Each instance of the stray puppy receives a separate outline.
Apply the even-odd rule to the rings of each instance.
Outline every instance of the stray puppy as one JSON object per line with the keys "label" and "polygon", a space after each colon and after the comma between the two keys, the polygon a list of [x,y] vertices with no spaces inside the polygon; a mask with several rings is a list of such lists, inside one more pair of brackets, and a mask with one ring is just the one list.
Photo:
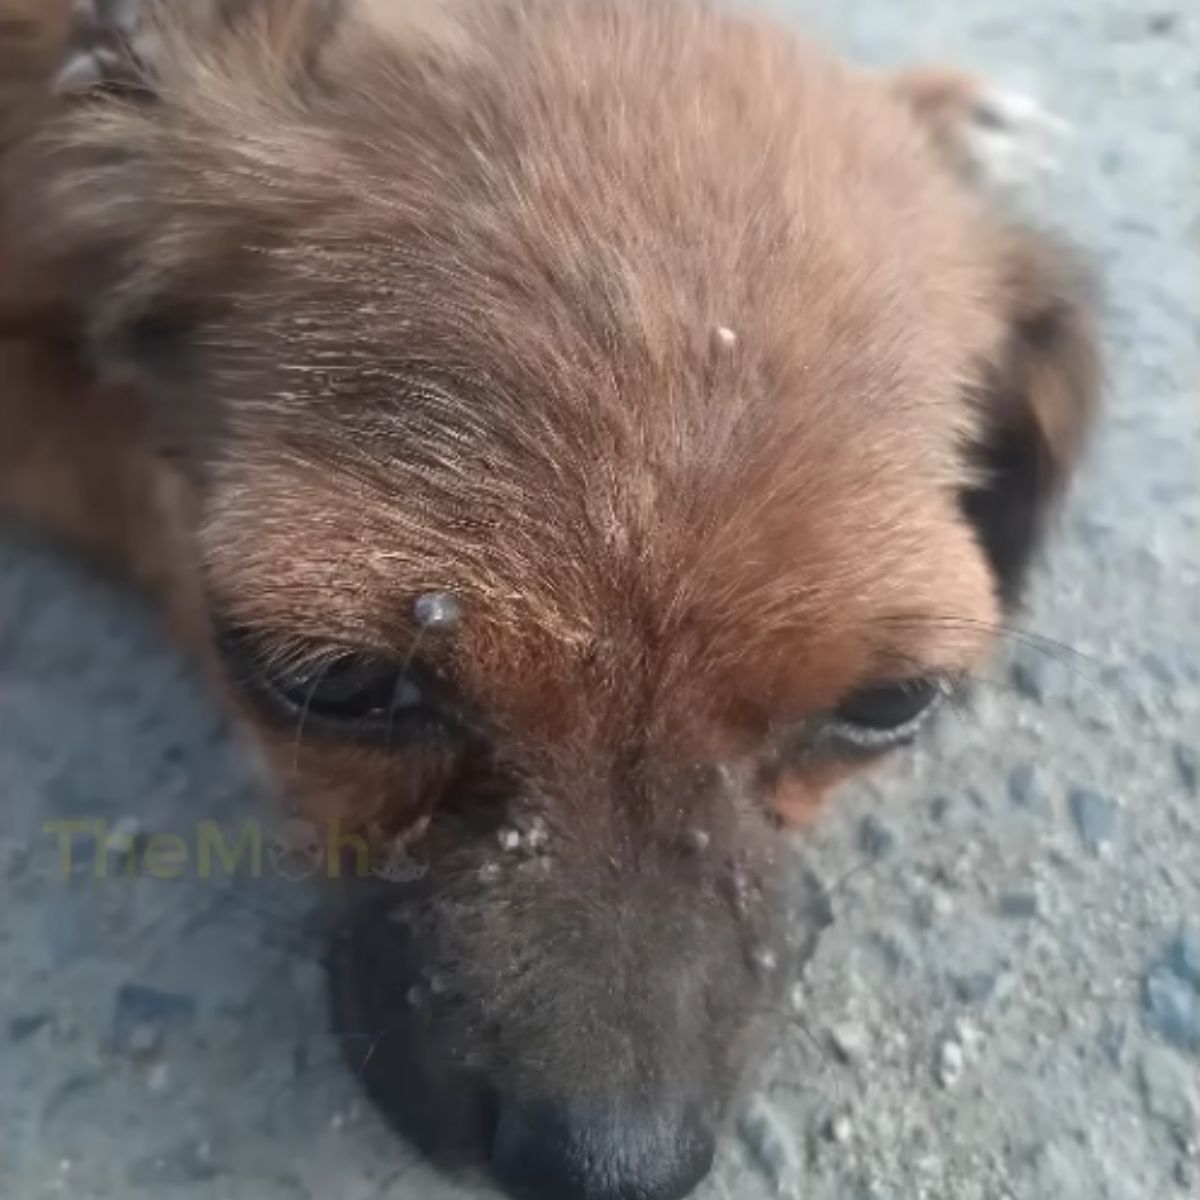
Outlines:
{"label": "stray puppy", "polygon": [[[272,0],[144,6],[146,66],[111,73],[112,47],[66,63],[67,12],[47,0],[2,0],[3,171],[0,498],[8,509],[116,560],[156,592],[283,774],[297,811],[329,833],[365,832],[377,852],[420,842],[424,877],[368,892],[331,961],[340,1027],[376,1031],[361,1072],[384,1109],[432,1155],[482,1158],[514,1194],[563,1200],[672,1200],[699,1183],[816,920],[796,907],[782,823],[803,824],[831,784],[910,738],[987,652],[1077,454],[1098,386],[1087,296],[1068,255],[1006,215],[990,186],[988,145],[1019,116],[953,74],[856,74],[768,22],[682,0]],[[129,47],[126,5],[112,45]]]}

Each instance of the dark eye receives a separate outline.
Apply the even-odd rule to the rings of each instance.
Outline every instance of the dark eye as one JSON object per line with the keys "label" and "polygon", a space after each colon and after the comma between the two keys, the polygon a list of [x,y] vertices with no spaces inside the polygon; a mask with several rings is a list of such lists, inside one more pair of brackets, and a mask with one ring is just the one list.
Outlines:
{"label": "dark eye", "polygon": [[381,721],[421,707],[424,699],[421,689],[411,674],[387,659],[356,655],[346,655],[302,670],[263,675],[262,681],[284,705],[314,720],[360,724]]}
{"label": "dark eye", "polygon": [[916,678],[861,689],[851,694],[833,713],[826,726],[828,733],[838,741],[862,749],[883,749],[911,740],[921,725],[932,713],[947,689],[943,680],[930,678]]}
{"label": "dark eye", "polygon": [[219,644],[239,685],[276,719],[304,734],[316,734],[358,741],[391,743],[429,732],[432,726],[445,727],[452,714],[434,698],[434,680],[415,663],[404,664],[383,655],[333,650],[302,665],[273,664],[263,653],[258,638],[247,631],[227,628],[220,630]]}

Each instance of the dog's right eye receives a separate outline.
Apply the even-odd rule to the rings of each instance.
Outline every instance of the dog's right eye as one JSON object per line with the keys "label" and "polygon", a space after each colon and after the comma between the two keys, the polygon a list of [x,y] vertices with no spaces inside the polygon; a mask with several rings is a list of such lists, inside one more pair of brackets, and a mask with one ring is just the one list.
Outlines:
{"label": "dog's right eye", "polygon": [[417,664],[405,664],[384,655],[336,650],[299,665],[275,663],[263,656],[258,639],[244,630],[225,628],[220,631],[219,644],[239,685],[273,718],[307,733],[352,740],[391,744],[428,731],[431,724],[444,728],[451,714],[433,699],[431,689]]}
{"label": "dog's right eye", "polygon": [[381,721],[421,707],[423,700],[422,690],[408,671],[388,660],[359,655],[347,655],[302,670],[264,676],[263,682],[284,706],[315,720],[361,724]]}

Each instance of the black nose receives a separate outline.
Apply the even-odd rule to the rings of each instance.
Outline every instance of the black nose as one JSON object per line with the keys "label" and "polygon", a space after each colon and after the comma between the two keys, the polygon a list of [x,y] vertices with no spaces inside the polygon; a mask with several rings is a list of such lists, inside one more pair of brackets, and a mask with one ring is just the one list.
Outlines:
{"label": "black nose", "polygon": [[668,1118],[657,1114],[585,1110],[549,1104],[502,1105],[493,1153],[493,1166],[500,1181],[520,1200],[683,1200],[706,1176],[713,1162],[713,1137],[697,1116]]}

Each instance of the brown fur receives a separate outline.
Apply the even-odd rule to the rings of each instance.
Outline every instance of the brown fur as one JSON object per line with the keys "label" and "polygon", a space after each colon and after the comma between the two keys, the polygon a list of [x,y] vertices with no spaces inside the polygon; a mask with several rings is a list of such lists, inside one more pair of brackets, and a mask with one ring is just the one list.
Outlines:
{"label": "brown fur", "polygon": [[[468,0],[402,5],[261,0],[236,19],[201,4],[161,20],[151,99],[48,100],[35,69],[4,80],[6,115],[37,112],[28,140],[8,154],[0,250],[5,391],[0,400],[0,498],[20,515],[50,524],[161,587],[193,639],[208,645],[207,610],[255,634],[268,661],[291,661],[333,643],[426,662],[488,731],[486,752],[371,747],[298,736],[244,705],[307,812],[385,833],[432,812],[431,855],[456,864],[445,890],[459,896],[468,827],[449,815],[501,779],[569,845],[553,902],[581,915],[635,825],[651,843],[697,824],[728,830],[730,861],[774,862],[763,807],[800,822],[846,763],[784,753],[793,732],[861,688],[904,677],[966,673],[986,652],[1002,601],[1011,601],[1045,509],[1073,463],[1097,385],[1092,333],[1074,266],[1040,236],[1012,225],[957,167],[947,109],[922,87],[856,74],[767,22],[667,0]],[[542,1024],[489,972],[499,951],[462,927],[440,916],[464,976],[491,980],[480,1004],[504,1031],[485,1071],[534,1091],[625,1086],[615,1066],[598,1074]],[[436,589],[463,598],[461,629],[423,637],[412,620],[414,597]],[[539,920],[493,928],[509,955],[533,954]],[[650,890],[658,906],[686,903],[686,873]],[[727,1095],[726,1075],[688,1068],[689,1085]],[[555,1067],[534,1068],[522,1046],[536,1033]],[[556,990],[567,996],[578,982],[556,962]],[[694,781],[724,763],[721,785]],[[490,928],[500,909],[471,909]]]}

